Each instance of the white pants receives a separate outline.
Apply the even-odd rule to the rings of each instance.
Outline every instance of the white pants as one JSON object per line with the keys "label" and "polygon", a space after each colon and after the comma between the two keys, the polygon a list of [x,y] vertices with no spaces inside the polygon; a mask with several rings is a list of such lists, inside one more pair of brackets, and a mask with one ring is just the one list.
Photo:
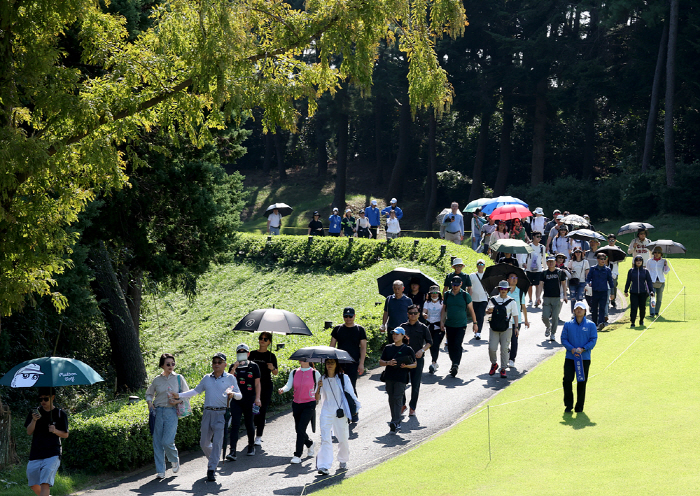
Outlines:
{"label": "white pants", "polygon": [[349,460],[349,426],[347,417],[339,418],[334,415],[321,413],[320,418],[321,445],[316,460],[316,467],[330,470],[333,463],[333,454],[332,435],[335,435],[339,442],[338,461],[346,464]]}

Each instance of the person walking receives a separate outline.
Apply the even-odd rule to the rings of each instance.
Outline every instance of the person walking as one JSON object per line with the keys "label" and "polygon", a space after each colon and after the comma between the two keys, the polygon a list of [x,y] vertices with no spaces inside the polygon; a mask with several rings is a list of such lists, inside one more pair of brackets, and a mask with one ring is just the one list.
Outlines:
{"label": "person walking", "polygon": [[346,237],[354,237],[356,233],[356,223],[355,219],[352,215],[352,209],[348,208],[345,212],[343,217],[341,221],[342,235]]}
{"label": "person walking", "polygon": [[360,238],[371,238],[372,234],[370,230],[370,224],[367,218],[364,210],[360,210],[359,215],[360,216],[357,220],[357,236]]}
{"label": "person walking", "polygon": [[275,235],[279,235],[281,226],[282,215],[279,213],[279,209],[275,208],[272,213],[268,215],[267,224],[267,230],[268,234]]}
{"label": "person walking", "polygon": [[379,361],[379,365],[385,367],[384,375],[386,390],[388,396],[391,418],[389,425],[391,432],[401,431],[401,424],[405,391],[409,378],[409,370],[417,366],[415,354],[413,350],[409,345],[405,330],[401,327],[397,327],[391,333],[392,343],[385,347]]}
{"label": "person walking", "polygon": [[222,452],[223,443],[228,441],[223,439],[224,423],[224,415],[227,408],[227,399],[241,400],[242,396],[237,384],[235,376],[226,372],[226,355],[222,352],[217,352],[212,359],[212,373],[205,375],[195,388],[182,393],[172,392],[167,394],[174,399],[188,399],[205,392],[200,440],[200,444],[205,455],[208,459],[207,470],[207,480],[212,482],[216,481],[215,471],[218,465]]}
{"label": "person walking", "polygon": [[574,306],[577,301],[583,301],[585,293],[586,280],[590,267],[588,261],[584,259],[583,250],[578,247],[573,250],[573,258],[566,264],[570,274],[568,285],[570,291],[571,309],[573,315]]}
{"label": "person walking", "polygon": [[328,233],[330,236],[339,237],[341,234],[341,225],[342,219],[339,215],[339,211],[337,207],[334,207],[331,216],[329,216],[329,226]]}
{"label": "person walking", "polygon": [[[528,293],[529,303],[537,307],[542,303],[541,299],[543,287],[542,273],[545,267],[546,251],[545,247],[541,243],[542,234],[538,231],[532,231],[532,242],[530,245],[534,251],[528,254],[524,266],[527,276],[531,284],[528,289]],[[533,287],[534,289],[534,299],[533,296]]]}
{"label": "person walking", "polygon": [[370,228],[371,238],[377,239],[377,231],[380,224],[381,215],[380,211],[377,207],[377,200],[371,200],[371,205],[365,208],[365,215],[370,224]]}
{"label": "person walking", "polygon": [[646,301],[649,295],[654,295],[653,282],[649,272],[643,265],[644,261],[642,255],[636,255],[633,260],[632,268],[628,271],[624,292],[626,298],[629,297],[630,303],[630,311],[631,327],[635,327],[637,312],[639,310],[640,326],[644,327],[644,322]]}
{"label": "person walking", "polygon": [[649,315],[650,317],[654,317],[658,315],[662,302],[663,293],[665,288],[665,275],[670,271],[670,267],[667,262],[666,259],[662,258],[662,248],[657,246],[652,252],[652,257],[646,263],[646,267],[649,273],[654,291],[655,297],[655,305],[651,306],[651,302],[650,300]]}
{"label": "person walking", "polygon": [[485,261],[482,259],[478,259],[476,265],[477,271],[470,274],[469,277],[471,284],[471,291],[472,303],[475,315],[475,320],[477,327],[474,333],[474,339],[479,340],[481,339],[481,331],[483,328],[485,313],[488,303],[489,296],[486,292],[482,282],[485,266]]}
{"label": "person walking", "polygon": [[518,350],[518,344],[519,334],[522,329],[523,323],[526,328],[530,328],[523,292],[517,287],[518,277],[514,272],[507,275],[507,281],[509,286],[508,297],[514,300],[518,309],[517,318],[517,323],[511,319],[510,323],[512,327],[508,365],[509,368],[514,368]]}
{"label": "person walking", "polygon": [[[408,344],[414,352],[416,360],[416,367],[410,369],[409,376],[411,387],[411,395],[409,403],[409,416],[415,416],[424,367],[424,355],[427,350],[431,348],[433,343],[432,336],[427,326],[419,321],[421,311],[418,305],[414,304],[408,307],[407,318],[409,319],[401,325],[409,342]],[[405,409],[405,394],[403,400],[403,409]]]}
{"label": "person walking", "polygon": [[401,228],[395,210],[389,210],[389,216],[386,221],[386,233],[387,239],[393,239],[397,238],[400,234]]}
{"label": "person walking", "polygon": [[566,291],[567,293],[566,279],[566,275],[562,270],[555,268],[555,257],[550,255],[546,259],[547,270],[543,271],[543,296],[542,319],[545,326],[545,337],[548,337],[551,342],[555,341],[561,307],[563,297],[563,303],[567,302]]}
{"label": "person walking", "polygon": [[405,321],[408,307],[413,303],[411,299],[403,293],[404,289],[404,283],[400,280],[394,280],[393,287],[394,294],[387,297],[384,307],[384,311],[380,328],[383,331],[387,331],[387,343],[393,342],[389,332]]}
{"label": "person walking", "polygon": [[488,218],[488,222],[482,226],[481,231],[481,243],[480,245],[481,249],[476,251],[480,251],[482,253],[488,254],[490,245],[491,236],[495,232],[497,227],[494,219],[489,216]]}
{"label": "person walking", "polygon": [[530,227],[533,234],[536,231],[540,233],[544,232],[544,230],[547,220],[544,216],[544,213],[542,207],[537,207],[533,213],[534,215],[530,220]]}
{"label": "person walking", "polygon": [[450,241],[460,246],[464,238],[464,220],[462,214],[458,212],[459,206],[457,202],[452,202],[451,207],[451,211],[444,216],[442,222],[445,227],[445,240]]}
{"label": "person walking", "polygon": [[315,444],[307,434],[307,428],[316,414],[316,395],[321,376],[319,372],[312,367],[309,362],[299,360],[300,366],[289,374],[288,380],[284,387],[278,389],[278,393],[281,395],[293,389],[293,396],[292,409],[295,426],[296,438],[295,450],[290,463],[300,465],[304,447],[307,447],[307,456],[315,457]]}
{"label": "person walking", "polygon": [[367,349],[367,335],[364,327],[355,323],[355,310],[351,307],[345,307],[343,311],[343,317],[344,323],[335,327],[331,333],[330,347],[336,347],[347,352],[355,360],[355,364],[348,364],[345,368],[344,373],[350,380],[356,395],[357,393],[356,383],[358,377],[364,373],[364,365]]}
{"label": "person walking", "polygon": [[308,236],[324,236],[324,230],[322,222],[320,220],[320,215],[318,211],[314,211],[312,220],[308,225]]}
{"label": "person walking", "polygon": [[472,321],[475,333],[479,331],[470,294],[462,289],[462,280],[459,276],[455,276],[452,280],[451,285],[451,290],[444,293],[440,327],[446,333],[448,352],[452,364],[449,373],[455,378],[461,361],[462,353],[462,346],[467,324]]}
{"label": "person walking", "polygon": [[[548,250],[549,248],[549,240],[550,242],[549,236],[552,228],[558,226],[560,223],[557,222],[557,217],[562,214],[558,208],[553,211],[552,219],[546,222],[544,229],[541,233],[548,238],[547,239],[545,244]],[[556,230],[552,237],[556,236]],[[563,214],[562,217],[563,219]]]}
{"label": "person walking", "polygon": [[412,277],[409,285],[410,289],[407,295],[412,301],[414,305],[418,306],[420,314],[422,312],[422,308],[425,301],[425,294],[420,291],[420,279],[417,277]]}
{"label": "person walking", "polygon": [[159,360],[159,367],[164,371],[155,378],[146,391],[145,398],[150,412],[155,413],[155,423],[153,431],[153,448],[156,473],[158,479],[164,479],[166,470],[165,461],[166,457],[170,461],[173,473],[178,473],[180,468],[178,451],[175,445],[175,438],[179,421],[175,406],[183,400],[171,400],[168,396],[168,392],[185,392],[190,389],[184,377],[174,373],[175,361],[174,356],[169,353],[163,353]]}
{"label": "person walking", "polygon": [[461,258],[455,258],[452,263],[453,272],[449,273],[446,277],[444,281],[443,292],[448,292],[451,288],[454,277],[459,277],[462,282],[461,288],[469,293],[471,290],[471,280],[468,274],[464,273],[463,270],[465,266]]}
{"label": "person walking", "polygon": [[484,224],[481,210],[477,209],[473,214],[471,221],[471,242],[472,250],[477,251],[479,245],[481,240],[481,229]]}
{"label": "person walking", "polygon": [[505,239],[509,239],[510,235],[508,231],[506,221],[497,221],[497,228],[495,232],[494,231],[490,237],[489,255],[491,255],[492,259],[498,261],[501,255],[493,250],[492,247],[498,240]]}
{"label": "person walking", "polygon": [[230,453],[225,458],[230,461],[237,461],[237,445],[241,420],[243,416],[248,441],[247,446],[247,456],[254,456],[256,451],[254,440],[255,431],[254,424],[254,416],[258,413],[261,406],[261,373],[257,364],[249,360],[249,348],[246,344],[242,343],[236,347],[236,362],[230,367],[229,372],[235,375],[242,395],[242,399],[235,399],[231,403]]}
{"label": "person walking", "polygon": [[571,256],[572,246],[571,239],[567,237],[568,231],[568,226],[561,224],[558,230],[558,235],[552,239],[551,243],[551,247],[552,253],[557,254],[562,254],[565,258],[565,262],[569,260]]}
{"label": "person walking", "polygon": [[429,367],[429,373],[433,375],[438,368],[439,347],[444,337],[444,332],[440,327],[440,320],[443,304],[439,286],[430,286],[426,301],[423,306],[423,316],[428,324],[428,329],[431,335],[432,340],[432,344],[430,348],[431,358],[432,363]]}
{"label": "person walking", "polygon": [[321,400],[320,419],[321,445],[316,460],[316,467],[319,474],[328,476],[334,459],[333,452],[332,436],[335,435],[339,445],[338,453],[339,469],[347,469],[350,455],[349,444],[349,423],[352,416],[347,398],[346,393],[352,398],[358,410],[362,407],[347,377],[343,372],[342,366],[334,359],[326,359],[324,363],[325,367],[325,373],[318,382],[318,386],[315,396],[317,401]]}
{"label": "person walking", "polygon": [[389,218],[392,211],[396,214],[395,215],[398,220],[402,219],[403,215],[402,209],[397,206],[397,199],[393,197],[390,201],[390,205],[381,210],[381,214]]}
{"label": "person walking", "polygon": [[646,264],[650,257],[650,253],[647,247],[651,242],[647,237],[649,232],[645,229],[640,229],[642,230],[638,230],[636,237],[633,239],[628,248],[628,254],[635,256],[640,255],[643,259],[643,263]]}
{"label": "person walking", "polygon": [[512,335],[518,324],[518,311],[516,301],[509,297],[508,294],[510,288],[507,281],[500,281],[498,286],[499,294],[498,296],[490,298],[486,312],[491,315],[490,324],[489,349],[489,357],[492,364],[488,375],[493,376],[498,369],[497,351],[500,344],[501,367],[500,372],[501,378],[507,378],[506,367],[506,363],[509,355],[508,348]]}
{"label": "person walking", "polygon": [[591,307],[592,320],[597,325],[599,331],[605,324],[605,312],[609,299],[609,290],[614,284],[612,278],[612,273],[610,269],[607,265],[607,255],[600,253],[597,256],[597,264],[590,269],[586,278],[586,283],[592,288],[592,303]]}
{"label": "person walking", "polygon": [[[585,400],[587,380],[589,373],[591,358],[591,350],[595,347],[597,340],[597,330],[596,325],[585,317],[587,309],[585,302],[578,301],[574,307],[574,315],[572,319],[564,324],[561,336],[561,341],[566,350],[563,381],[565,413],[571,413],[572,409],[579,413],[583,412]],[[582,361],[585,380],[577,382],[577,394],[575,406],[572,383],[576,376],[574,355],[579,355]]]}
{"label": "person walking", "polygon": [[27,434],[32,437],[29,459],[26,470],[28,485],[37,496],[48,496],[51,488],[54,484],[55,476],[61,463],[62,449],[61,440],[69,437],[68,414],[54,405],[55,396],[53,388],[41,387],[37,389],[40,406],[34,409],[27,416],[24,424]]}
{"label": "person walking", "polygon": [[264,331],[259,334],[259,348],[250,352],[249,356],[249,360],[258,366],[260,373],[260,391],[261,406],[258,414],[254,416],[254,424],[256,428],[256,436],[254,442],[255,446],[262,446],[262,438],[266,422],[266,413],[271,403],[272,393],[274,388],[272,376],[277,376],[279,372],[276,355],[269,350],[272,345],[272,333]]}
{"label": "person walking", "polygon": [[545,231],[548,237],[547,239],[546,246],[547,250],[551,253],[556,253],[556,251],[551,244],[553,239],[559,235],[559,230],[563,223],[562,221],[564,217],[561,213],[553,215],[553,220],[545,227]]}
{"label": "person walking", "polygon": [[[615,261],[615,262],[610,261],[608,266],[610,267],[613,280],[613,286],[610,290],[610,306],[615,309],[616,306],[616,299],[618,283],[619,273],[619,262]],[[616,246],[616,238],[615,234],[610,233],[607,238],[608,246]]]}

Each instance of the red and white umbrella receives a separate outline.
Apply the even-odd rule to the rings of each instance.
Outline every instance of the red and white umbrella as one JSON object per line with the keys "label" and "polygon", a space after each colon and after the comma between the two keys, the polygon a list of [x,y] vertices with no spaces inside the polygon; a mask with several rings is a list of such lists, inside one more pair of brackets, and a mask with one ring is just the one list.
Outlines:
{"label": "red and white umbrella", "polygon": [[490,215],[490,217],[496,220],[500,220],[521,219],[525,217],[529,217],[534,216],[527,207],[517,204],[509,204],[496,208]]}

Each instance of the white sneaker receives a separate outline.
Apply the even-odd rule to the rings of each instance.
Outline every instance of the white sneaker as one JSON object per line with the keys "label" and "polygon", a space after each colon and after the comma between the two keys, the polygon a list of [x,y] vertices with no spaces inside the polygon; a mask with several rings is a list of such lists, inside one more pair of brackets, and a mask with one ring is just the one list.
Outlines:
{"label": "white sneaker", "polygon": [[346,462],[342,462],[339,464],[339,468],[342,469],[347,469],[348,467]]}
{"label": "white sneaker", "polygon": [[174,473],[178,473],[180,469],[179,459],[178,461],[172,464],[172,472]]}
{"label": "white sneaker", "polygon": [[157,473],[156,478],[159,479],[164,479],[165,477],[165,473]]}
{"label": "white sneaker", "polygon": [[255,436],[254,445],[257,446],[261,446],[261,442],[262,440],[261,436],[257,436],[256,438]]}
{"label": "white sneaker", "polygon": [[513,360],[509,360],[508,365],[509,368],[511,368],[515,367],[515,364]]}
{"label": "white sneaker", "polygon": [[330,473],[329,469],[325,468],[318,468],[318,473],[321,475],[329,475]]}
{"label": "white sneaker", "polygon": [[290,463],[293,464],[301,464],[302,462],[301,458],[296,456],[295,456],[291,459]]}
{"label": "white sneaker", "polygon": [[312,442],[312,445],[307,448],[307,456],[312,457],[316,456],[315,455],[315,444],[316,443]]}
{"label": "white sneaker", "polygon": [[438,370],[439,366],[438,362],[437,364],[436,362],[434,365],[434,370]]}

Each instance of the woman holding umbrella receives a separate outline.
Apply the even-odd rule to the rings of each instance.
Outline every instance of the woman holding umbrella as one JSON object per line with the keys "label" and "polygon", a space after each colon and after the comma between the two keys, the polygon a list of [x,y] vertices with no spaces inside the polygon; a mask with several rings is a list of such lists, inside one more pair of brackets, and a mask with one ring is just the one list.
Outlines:
{"label": "woman holding umbrella", "polygon": [[[492,233],[489,239],[489,248],[495,244],[498,240],[503,239],[509,239],[509,234],[507,230],[507,226],[505,221],[498,221],[496,231]],[[494,260],[498,260],[498,256],[494,256]],[[489,253],[492,255],[493,257],[493,253]]]}
{"label": "woman holding umbrella", "polygon": [[576,247],[573,251],[573,258],[569,261],[567,265],[570,275],[568,286],[570,291],[571,307],[572,314],[573,315],[575,303],[584,300],[585,281],[590,268],[589,262],[583,258],[583,251],[580,247]]}
{"label": "woman holding umbrella", "polygon": [[651,307],[651,301],[649,315],[652,317],[658,315],[658,311],[661,306],[663,294],[665,286],[665,275],[671,270],[667,262],[662,256],[663,249],[659,246],[658,246],[653,249],[652,254],[653,257],[646,262],[646,267],[650,275],[653,287],[655,291],[655,305]]}
{"label": "woman holding umbrella", "polygon": [[650,253],[647,248],[651,241],[647,237],[648,233],[646,229],[639,229],[636,236],[631,242],[628,249],[628,253],[635,256],[639,255],[642,256],[643,261],[644,265],[648,261],[650,257]]}
{"label": "woman holding umbrella", "polygon": [[631,327],[635,327],[637,312],[639,309],[640,326],[644,325],[645,310],[646,300],[649,294],[654,295],[653,284],[649,273],[643,265],[643,259],[642,255],[635,255],[632,268],[628,271],[627,280],[625,286],[625,297],[630,297],[630,309]]}
{"label": "woman holding umbrella", "polygon": [[397,327],[390,333],[393,343],[386,346],[379,361],[379,365],[385,367],[385,373],[384,371],[386,389],[388,396],[391,415],[390,428],[391,432],[398,432],[401,428],[401,418],[402,407],[404,403],[403,398],[409,378],[409,369],[415,368],[417,365],[415,354],[411,347],[407,345],[408,341],[405,331],[402,327]]}
{"label": "woman holding umbrella", "polygon": [[271,401],[273,386],[272,375],[278,375],[277,360],[276,356],[269,349],[272,343],[272,333],[264,331],[259,334],[259,348],[250,352],[249,360],[257,364],[260,371],[261,401],[261,406],[258,414],[254,416],[254,423],[256,427],[256,436],[254,442],[255,446],[261,446],[261,441],[266,421],[266,413]]}
{"label": "woman holding umbrella", "polygon": [[168,393],[189,391],[189,387],[184,377],[174,373],[175,361],[173,354],[165,353],[160,356],[159,367],[164,371],[154,379],[146,392],[146,399],[150,412],[155,411],[155,424],[153,432],[153,445],[155,466],[158,479],[164,479],[166,470],[165,461],[166,455],[172,466],[173,473],[177,473],[180,469],[178,451],[175,445],[175,437],[177,432],[178,420],[175,405],[184,400],[172,400],[168,398]]}

